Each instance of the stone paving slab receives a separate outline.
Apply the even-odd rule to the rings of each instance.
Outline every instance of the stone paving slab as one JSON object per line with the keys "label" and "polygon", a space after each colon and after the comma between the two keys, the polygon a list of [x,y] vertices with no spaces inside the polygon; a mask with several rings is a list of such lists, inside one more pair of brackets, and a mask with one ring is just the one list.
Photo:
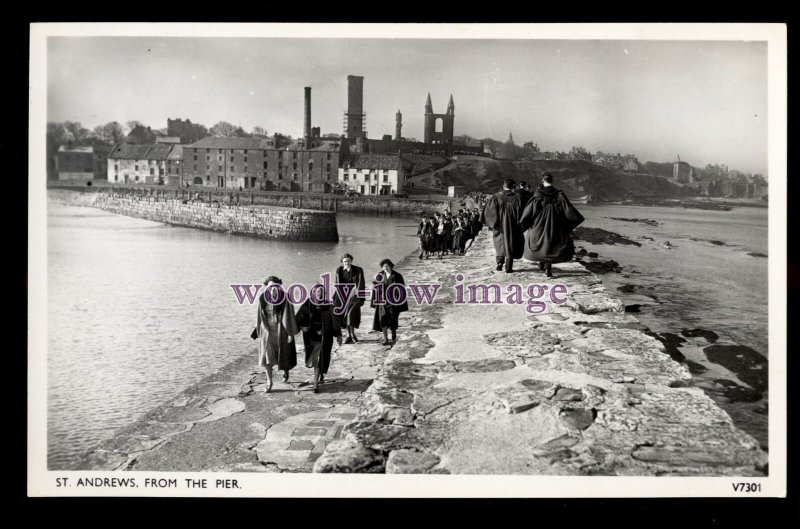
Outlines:
{"label": "stone paving slab", "polygon": [[596,276],[577,262],[554,264],[552,280],[541,273],[535,263],[518,261],[512,274],[494,271],[492,241],[484,231],[465,257],[423,260],[402,271],[408,281],[442,282],[442,292],[454,292],[456,272],[466,275],[465,284],[475,281],[500,284],[504,293],[509,283],[568,286],[567,303],[549,306],[545,314],[529,314],[521,304],[453,305],[451,296],[440,296],[434,306],[415,307],[408,316],[414,322],[387,356],[382,370],[362,397],[358,420],[345,428],[342,440],[330,443],[314,465],[314,472],[355,472],[576,475],[645,475],[764,476],[768,459],[755,439],[734,427],[730,417],[700,390],[685,387],[691,376],[686,366],[670,358],[661,342],[648,335],[636,319],[625,312],[621,301],[608,293]]}

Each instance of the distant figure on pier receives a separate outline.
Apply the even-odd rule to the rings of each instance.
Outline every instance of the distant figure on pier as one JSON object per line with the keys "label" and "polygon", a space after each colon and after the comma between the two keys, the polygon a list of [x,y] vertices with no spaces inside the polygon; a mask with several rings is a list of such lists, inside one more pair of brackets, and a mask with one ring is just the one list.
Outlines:
{"label": "distant figure on pier", "polygon": [[309,297],[298,310],[296,318],[298,324],[303,332],[306,367],[313,368],[314,372],[313,392],[317,393],[319,384],[323,382],[324,376],[328,371],[331,359],[331,354],[334,338],[336,338],[338,344],[342,345],[342,337],[340,319],[333,314],[333,305],[329,303],[312,304],[312,297],[316,300],[324,300],[326,296],[323,285],[314,285]]}
{"label": "distant figure on pier", "polygon": [[483,210],[481,218],[481,223],[491,228],[493,232],[493,241],[496,255],[497,271],[504,270],[509,273],[513,271],[513,260],[521,258],[523,254],[524,238],[523,231],[519,224],[519,220],[525,205],[521,203],[521,196],[514,192],[515,183],[514,179],[505,179],[502,190],[490,197]]}
{"label": "distant figure on pier", "polygon": [[521,227],[526,230],[525,235],[524,256],[526,260],[539,261],[539,268],[544,271],[548,277],[552,277],[552,264],[571,260],[575,252],[574,245],[571,235],[572,230],[584,221],[584,217],[576,210],[563,192],[552,185],[553,176],[547,171],[542,177],[542,186],[536,190],[533,197],[524,209],[520,222]]}
{"label": "distant figure on pier", "polygon": [[284,371],[283,381],[288,382],[290,370],[297,365],[294,337],[299,331],[293,306],[287,301],[284,295],[280,304],[267,303],[267,296],[276,301],[280,299],[279,292],[282,281],[275,276],[270,276],[265,282],[266,288],[263,295],[259,296],[259,302],[256,328],[252,332],[251,337],[258,340],[258,367],[265,367],[267,376],[267,385],[265,392],[271,392],[273,384],[273,365]]}
{"label": "distant figure on pier", "polygon": [[419,239],[420,250],[419,257],[422,260],[424,255],[426,259],[432,251],[434,232],[433,224],[428,220],[427,215],[423,213],[420,219],[420,223],[418,227],[417,235]]}
{"label": "distant figure on pier", "polygon": [[361,319],[361,307],[363,304],[363,300],[357,296],[358,291],[365,291],[365,286],[364,273],[362,268],[352,264],[354,257],[346,252],[341,259],[342,265],[337,268],[334,275],[336,283],[343,284],[352,284],[353,288],[347,301],[342,299],[337,291],[334,295],[334,307],[346,307],[344,313],[340,316],[340,321],[341,327],[347,329],[348,335],[344,343],[347,344],[357,343],[358,341],[354,331],[359,327]]}
{"label": "distant figure on pier", "polygon": [[[384,259],[379,263],[382,269],[381,276],[382,274],[383,299],[385,303],[381,305],[375,304],[375,290],[373,290],[371,305],[375,310],[373,322],[373,331],[382,331],[383,335],[383,340],[381,344],[385,346],[389,345],[388,331],[391,330],[391,341],[396,342],[396,331],[398,327],[399,314],[408,310],[408,305],[405,300],[401,305],[394,305],[388,302],[387,292],[391,284],[401,284],[405,290],[405,283],[402,275],[394,270],[394,263],[389,259]],[[376,281],[372,284],[377,285],[380,283]]]}

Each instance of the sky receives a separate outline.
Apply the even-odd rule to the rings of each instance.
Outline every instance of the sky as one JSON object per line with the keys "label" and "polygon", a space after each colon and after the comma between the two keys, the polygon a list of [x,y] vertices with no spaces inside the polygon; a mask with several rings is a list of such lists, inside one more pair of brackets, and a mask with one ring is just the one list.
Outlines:
{"label": "sky", "polygon": [[403,113],[403,136],[423,140],[424,103],[429,92],[435,113],[444,113],[451,93],[455,104],[455,134],[506,140],[511,132],[517,145],[531,140],[543,150],[568,151],[573,145],[601,151],[637,155],[641,162],[683,160],[701,168],[710,162],[753,173],[767,174],[767,46],[765,42],[721,41],[372,39],[192,37],[49,37],[47,48],[47,121],[77,121],[89,129],[108,122],[137,120],[156,129],[166,128],[167,117],[188,119],[208,127],[225,120],[250,131],[257,126],[297,137],[302,135],[304,86],[312,86],[312,125],[321,127],[321,133],[340,133],[347,102],[347,74],[364,76],[364,107],[370,139],[394,133],[397,109]]}

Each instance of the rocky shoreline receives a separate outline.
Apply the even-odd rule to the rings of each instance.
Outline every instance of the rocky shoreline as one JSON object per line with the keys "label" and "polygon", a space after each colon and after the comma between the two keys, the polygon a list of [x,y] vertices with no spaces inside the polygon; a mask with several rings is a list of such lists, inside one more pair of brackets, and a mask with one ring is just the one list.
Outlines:
{"label": "rocky shoreline", "polygon": [[[520,262],[514,275],[494,272],[492,242],[484,231],[466,256],[421,261],[413,254],[397,265],[408,282],[443,284],[435,305],[410,305],[411,311],[402,318],[397,343],[391,348],[380,347],[379,339],[362,331],[361,343],[335,348],[331,370],[319,394],[313,394],[301,356],[288,384],[277,383],[272,394],[263,394],[265,376],[255,369],[255,353],[248,353],[151,412],[86,454],[77,469],[108,470],[411,473],[468,474],[764,476],[768,458],[754,438],[736,428],[727,414],[699,389],[688,387],[692,369],[670,357],[668,347],[627,313],[620,300],[608,294],[598,278],[577,261],[554,266],[555,278],[547,280],[533,263]],[[560,306],[549,304],[547,313],[529,316],[523,305],[452,305],[456,271],[466,275],[465,283],[567,284],[568,302]]]}

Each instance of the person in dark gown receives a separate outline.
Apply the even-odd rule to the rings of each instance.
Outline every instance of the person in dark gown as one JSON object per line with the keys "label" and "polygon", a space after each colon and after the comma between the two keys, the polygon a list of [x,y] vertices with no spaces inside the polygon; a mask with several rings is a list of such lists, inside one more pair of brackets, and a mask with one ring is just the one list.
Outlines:
{"label": "person in dark gown", "polygon": [[497,264],[496,271],[513,272],[513,260],[521,258],[523,254],[524,238],[523,231],[520,226],[519,221],[524,206],[521,202],[521,196],[514,192],[515,183],[513,179],[506,179],[502,190],[489,198],[483,210],[481,217],[481,223],[492,229]]}
{"label": "person in dark gown", "polygon": [[[393,305],[388,302],[387,293],[389,286],[395,284],[400,284],[405,288],[404,278],[400,273],[395,271],[393,262],[389,259],[384,259],[380,262],[383,288],[383,299],[385,303],[380,305],[375,303],[375,293],[374,289],[371,303],[371,307],[375,308],[375,312],[373,320],[373,330],[383,332],[383,340],[382,345],[389,345],[388,331],[391,330],[391,338],[392,342],[396,341],[396,332],[400,313],[408,311],[408,305],[405,299],[401,305]],[[372,283],[378,285],[378,280]]]}
{"label": "person in dark gown", "polygon": [[423,259],[423,255],[427,258],[432,251],[433,235],[433,230],[432,225],[425,214],[421,214],[421,221],[418,227],[417,237],[419,237],[420,245],[419,259]]}
{"label": "person in dark gown", "polygon": [[306,367],[314,369],[314,377],[313,392],[318,392],[319,383],[323,382],[324,376],[328,371],[330,365],[333,342],[335,337],[338,344],[342,345],[342,336],[340,324],[340,319],[333,314],[333,305],[329,303],[322,303],[316,304],[312,302],[312,295],[315,300],[324,300],[324,286],[316,285],[312,289],[312,293],[297,311],[296,320],[303,334]]}
{"label": "person in dark gown", "polygon": [[[265,295],[260,295],[259,301],[256,326],[250,336],[258,341],[258,367],[266,368],[267,382],[266,392],[271,392],[273,384],[273,365],[284,372],[283,382],[288,382],[290,370],[297,365],[294,337],[299,331],[297,325],[293,306],[284,299],[280,304],[274,305],[267,302]],[[274,293],[282,282],[278,277],[270,276],[265,282],[266,287],[265,291],[270,290]],[[273,295],[273,299],[277,299],[277,295]]]}
{"label": "person in dark gown", "polygon": [[348,335],[344,343],[348,344],[357,343],[358,341],[354,331],[359,327],[361,319],[361,308],[364,300],[357,296],[357,291],[361,291],[365,290],[365,282],[363,269],[352,264],[353,260],[353,256],[346,252],[341,259],[342,265],[337,268],[334,275],[335,282],[341,284],[352,284],[353,288],[349,297],[347,300],[342,300],[338,292],[334,293],[334,307],[346,307],[343,314],[340,316],[340,326],[347,329]]}
{"label": "person in dark gown", "polygon": [[574,244],[571,235],[572,230],[584,221],[584,217],[574,207],[563,192],[552,185],[553,178],[550,173],[544,173],[541,186],[536,190],[533,197],[525,208],[520,219],[520,225],[525,231],[524,257],[529,260],[538,261],[540,269],[544,271],[548,277],[552,277],[552,264],[571,260],[575,252]]}
{"label": "person in dark gown", "polygon": [[456,255],[463,255],[464,253],[468,235],[466,222],[461,217],[457,217],[454,221],[453,240],[453,250]]}

